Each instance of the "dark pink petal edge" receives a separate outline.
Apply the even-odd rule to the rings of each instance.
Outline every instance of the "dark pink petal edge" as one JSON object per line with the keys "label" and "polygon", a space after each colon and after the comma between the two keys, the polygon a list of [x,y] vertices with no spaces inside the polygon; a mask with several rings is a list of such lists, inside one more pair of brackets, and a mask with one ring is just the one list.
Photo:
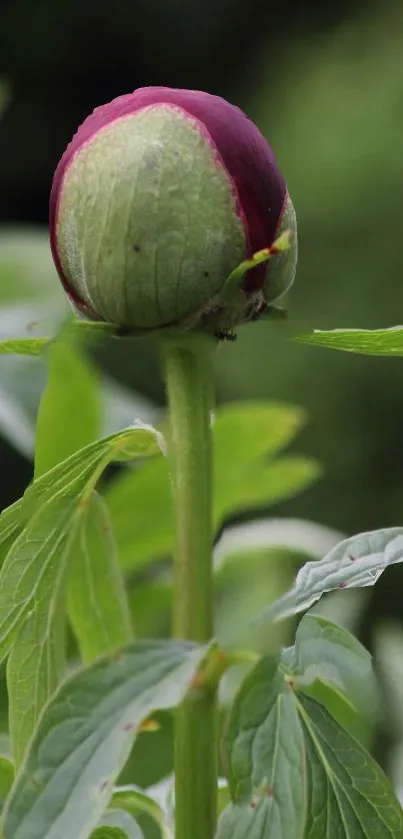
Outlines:
{"label": "dark pink petal edge", "polygon": [[[88,315],[97,318],[96,314],[77,297],[64,275],[58,254],[56,237],[58,202],[63,177],[75,154],[100,130],[116,120],[153,105],[168,104],[179,108],[198,121],[214,147],[215,153],[224,166],[232,180],[239,213],[244,223],[247,245],[247,256],[273,243],[287,193],[286,184],[277,166],[274,155],[268,143],[254,123],[238,108],[220,97],[205,92],[161,87],[146,87],[119,97],[97,108],[81,125],[61,158],[54,175],[50,199],[50,239],[53,258],[65,289],[74,304]],[[259,288],[262,284],[267,270],[262,266],[248,273],[244,289],[249,292]]]}

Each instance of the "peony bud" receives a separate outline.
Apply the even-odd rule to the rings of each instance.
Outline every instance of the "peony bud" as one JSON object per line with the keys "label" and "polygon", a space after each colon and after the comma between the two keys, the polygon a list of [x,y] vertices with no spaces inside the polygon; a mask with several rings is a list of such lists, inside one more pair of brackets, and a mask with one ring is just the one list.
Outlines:
{"label": "peony bud", "polygon": [[[121,328],[144,331],[168,327],[199,328],[217,332],[248,320],[288,289],[294,280],[297,249],[295,213],[287,189],[267,141],[244,113],[223,99],[203,92],[150,86],[118,98],[94,111],[82,124],[64,154],[55,172],[50,201],[50,232],[53,257],[64,288],[77,312],[92,319],[107,321]],[[224,288],[227,278],[241,262],[270,245],[286,228],[292,231],[291,248],[248,271],[229,301]]]}

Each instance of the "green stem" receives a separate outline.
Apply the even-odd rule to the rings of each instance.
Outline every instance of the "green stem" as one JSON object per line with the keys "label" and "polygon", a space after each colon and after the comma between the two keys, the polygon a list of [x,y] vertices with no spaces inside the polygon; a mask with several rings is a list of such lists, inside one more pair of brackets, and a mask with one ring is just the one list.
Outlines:
{"label": "green stem", "polygon": [[[167,340],[165,346],[165,366],[170,418],[170,451],[176,539],[174,571],[173,633],[175,637],[203,643],[211,639],[213,632],[212,536],[212,454],[210,418],[212,398],[212,361],[214,346],[212,339],[185,337],[179,342]],[[175,726],[175,785],[176,839],[212,839],[215,833],[217,804],[217,720],[215,689],[211,687],[185,700],[176,713]]]}

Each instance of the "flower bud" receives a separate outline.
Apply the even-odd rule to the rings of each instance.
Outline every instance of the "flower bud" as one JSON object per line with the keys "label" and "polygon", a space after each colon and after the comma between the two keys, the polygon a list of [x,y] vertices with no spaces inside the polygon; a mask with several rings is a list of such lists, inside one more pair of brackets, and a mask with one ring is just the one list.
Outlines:
{"label": "flower bud", "polygon": [[[107,321],[124,329],[145,331],[170,327],[197,328],[212,331],[228,329],[255,316],[265,305],[282,295],[294,281],[297,247],[295,214],[287,189],[267,141],[244,113],[223,99],[203,92],[150,86],[118,98],[94,111],[82,124],[64,154],[55,172],[50,201],[50,232],[53,257],[64,288],[78,313],[93,319]],[[273,255],[267,263],[257,265],[245,274],[235,296],[228,302],[224,289],[227,278],[241,262],[270,245],[285,228],[293,231],[290,250]]]}

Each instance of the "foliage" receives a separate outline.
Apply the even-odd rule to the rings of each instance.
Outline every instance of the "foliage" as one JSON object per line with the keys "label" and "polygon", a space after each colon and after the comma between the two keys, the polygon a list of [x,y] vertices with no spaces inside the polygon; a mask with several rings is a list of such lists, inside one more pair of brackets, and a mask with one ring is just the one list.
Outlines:
{"label": "foliage", "polygon": [[[133,631],[159,636],[170,609],[170,556],[173,546],[169,486],[164,437],[165,421],[160,417],[158,430],[142,422],[102,438],[103,382],[76,332],[67,331],[46,347],[47,385],[42,395],[36,425],[34,479],[23,496],[0,517],[0,540],[5,547],[0,579],[0,653],[7,661],[10,737],[14,764],[4,755],[0,768],[4,807],[3,828],[5,839],[72,839],[156,836],[172,839],[174,802],[153,786],[148,789],[120,783],[131,769],[145,737],[154,756],[163,735],[158,715],[173,708],[214,663],[214,649],[175,641],[133,639]],[[227,781],[216,838],[239,837],[321,836],[331,829],[336,837],[403,837],[403,814],[390,784],[365,747],[360,715],[372,725],[380,705],[369,654],[346,630],[326,618],[309,614],[301,620],[292,646],[283,646],[290,632],[275,629],[272,623],[306,610],[327,591],[373,585],[387,565],[401,561],[401,528],[340,540],[340,534],[295,521],[293,527],[274,521],[225,528],[215,550],[216,620],[218,639],[223,638],[228,586],[243,591],[236,578],[246,561],[270,572],[262,592],[262,618],[250,612],[247,598],[241,611],[245,624],[235,641],[253,644],[249,655],[224,647],[226,672],[223,680],[222,709],[230,708],[222,756]],[[306,420],[301,410],[289,405],[254,401],[219,408],[214,421],[215,467],[214,517],[217,535],[237,512],[257,509],[302,489],[319,476],[318,465],[309,459],[283,453]],[[271,648],[262,651],[260,626],[271,626]],[[282,593],[291,581],[295,562],[308,558],[287,594]],[[116,463],[114,476],[106,482],[101,477],[112,461]],[[25,343],[25,352],[38,350],[35,342]],[[77,655],[85,665],[77,668]]]}

